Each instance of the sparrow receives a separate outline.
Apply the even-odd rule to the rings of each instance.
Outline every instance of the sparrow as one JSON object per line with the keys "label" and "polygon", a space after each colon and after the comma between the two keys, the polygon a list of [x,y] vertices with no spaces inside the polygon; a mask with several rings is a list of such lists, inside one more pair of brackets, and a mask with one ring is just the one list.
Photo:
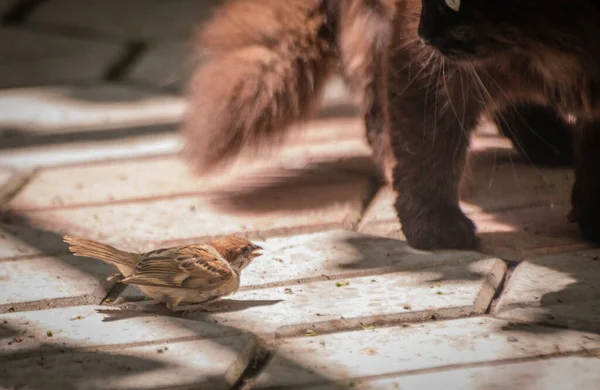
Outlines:
{"label": "sparrow", "polygon": [[169,310],[175,311],[181,302],[206,305],[237,291],[240,285],[240,274],[255,258],[261,256],[261,247],[245,239],[233,236],[227,236],[216,239],[206,244],[196,244],[159,249],[140,254],[122,251],[111,246],[92,240],[78,237],[64,236],[63,240],[70,245],[69,249],[74,255],[98,259],[116,266],[119,270],[122,283],[135,285],[147,296],[158,302],[164,302]]}

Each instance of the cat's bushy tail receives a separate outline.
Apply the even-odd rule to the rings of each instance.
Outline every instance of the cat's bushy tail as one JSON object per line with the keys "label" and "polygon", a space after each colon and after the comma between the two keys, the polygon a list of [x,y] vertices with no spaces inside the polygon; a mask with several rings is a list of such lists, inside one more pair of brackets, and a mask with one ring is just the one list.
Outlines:
{"label": "cat's bushy tail", "polygon": [[309,117],[319,100],[320,94],[333,66],[335,30],[331,16],[331,2],[326,0],[231,0],[222,5],[199,32],[199,50],[209,58],[191,76],[187,90],[188,110],[182,123],[181,131],[185,139],[184,155],[201,172],[205,172],[235,157],[243,150],[269,145],[282,138],[291,124]]}

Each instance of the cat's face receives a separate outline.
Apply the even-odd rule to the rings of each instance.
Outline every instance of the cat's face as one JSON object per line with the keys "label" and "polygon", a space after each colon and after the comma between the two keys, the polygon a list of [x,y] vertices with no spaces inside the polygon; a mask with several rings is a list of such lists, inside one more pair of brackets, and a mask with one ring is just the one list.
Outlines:
{"label": "cat's face", "polygon": [[422,0],[422,10],[419,23],[418,34],[423,41],[439,50],[445,56],[452,59],[484,59],[505,50],[518,49],[530,50],[544,44],[555,46],[566,36],[577,34],[572,12],[588,0]]}

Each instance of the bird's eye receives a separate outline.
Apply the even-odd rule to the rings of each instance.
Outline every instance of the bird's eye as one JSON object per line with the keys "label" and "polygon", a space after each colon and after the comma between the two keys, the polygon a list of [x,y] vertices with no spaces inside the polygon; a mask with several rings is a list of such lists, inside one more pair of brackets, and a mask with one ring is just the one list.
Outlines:
{"label": "bird's eye", "polygon": [[456,12],[457,12],[460,10],[460,6],[461,4],[460,0],[444,0],[445,3],[447,7]]}
{"label": "bird's eye", "polygon": [[242,252],[242,254],[246,256],[249,255],[250,255],[251,251],[252,251],[250,247],[246,246],[247,247],[243,247]]}

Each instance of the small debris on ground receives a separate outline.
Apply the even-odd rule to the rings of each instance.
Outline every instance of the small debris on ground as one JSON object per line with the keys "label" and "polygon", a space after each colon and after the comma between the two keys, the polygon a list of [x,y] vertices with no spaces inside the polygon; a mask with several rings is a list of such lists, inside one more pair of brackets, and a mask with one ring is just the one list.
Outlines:
{"label": "small debris on ground", "polygon": [[360,324],[361,328],[364,330],[373,330],[376,328],[372,325],[368,325],[366,326],[362,324]]}
{"label": "small debris on ground", "polygon": [[336,287],[341,287],[350,285],[349,284],[349,282],[336,282]]}
{"label": "small debris on ground", "polygon": [[366,353],[367,354],[371,356],[377,355],[378,351],[376,348],[371,347],[367,347],[360,350],[360,352]]}

